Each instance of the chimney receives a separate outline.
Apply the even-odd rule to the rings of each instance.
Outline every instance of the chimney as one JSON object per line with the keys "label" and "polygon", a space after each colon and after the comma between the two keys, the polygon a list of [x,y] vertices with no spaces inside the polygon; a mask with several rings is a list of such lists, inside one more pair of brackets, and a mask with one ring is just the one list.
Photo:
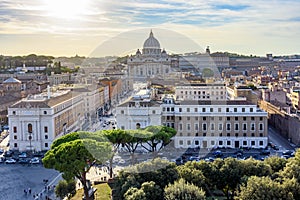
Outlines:
{"label": "chimney", "polygon": [[47,94],[49,100],[51,96],[51,89],[49,85],[47,87]]}

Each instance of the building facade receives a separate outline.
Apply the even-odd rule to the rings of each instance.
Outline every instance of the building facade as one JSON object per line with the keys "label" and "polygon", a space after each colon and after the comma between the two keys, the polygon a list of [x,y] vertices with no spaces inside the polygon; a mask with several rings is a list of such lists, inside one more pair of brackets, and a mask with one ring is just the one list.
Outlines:
{"label": "building facade", "polygon": [[130,56],[127,61],[128,67],[128,75],[129,79],[132,79],[138,81],[144,81],[148,78],[154,77],[156,76],[160,77],[164,77],[171,72],[171,59],[165,50],[161,50],[159,41],[155,38],[151,30],[148,40],[147,38],[143,46],[142,52],[138,49],[135,55]]}
{"label": "building facade", "polygon": [[47,94],[43,95],[30,96],[14,104],[8,108],[8,113],[10,136],[10,150],[29,151],[38,151],[49,150],[50,146],[54,139],[70,132],[80,130],[84,120],[84,97],[79,93],[73,93],[69,90],[55,92],[50,94],[50,89]]}

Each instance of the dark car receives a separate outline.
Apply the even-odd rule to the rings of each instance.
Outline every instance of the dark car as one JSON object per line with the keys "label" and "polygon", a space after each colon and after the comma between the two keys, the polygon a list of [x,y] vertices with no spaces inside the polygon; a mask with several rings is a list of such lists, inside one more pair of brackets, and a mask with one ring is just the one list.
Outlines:
{"label": "dark car", "polygon": [[213,154],[215,157],[222,157],[223,155],[222,151],[218,150],[216,151],[214,151]]}
{"label": "dark car", "polygon": [[18,162],[20,163],[18,164],[28,164],[29,162],[29,160],[25,158],[21,158],[21,160],[20,158]]}
{"label": "dark car", "polygon": [[293,153],[293,151],[289,150],[285,151],[281,154],[283,155],[286,155],[291,156]]}
{"label": "dark car", "polygon": [[260,154],[263,155],[270,155],[270,151],[268,150],[262,150]]}

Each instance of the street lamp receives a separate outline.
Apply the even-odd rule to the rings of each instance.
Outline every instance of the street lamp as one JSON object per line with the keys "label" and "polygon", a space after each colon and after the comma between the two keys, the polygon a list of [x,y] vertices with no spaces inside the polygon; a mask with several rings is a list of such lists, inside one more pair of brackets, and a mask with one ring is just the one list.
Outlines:
{"label": "street lamp", "polygon": [[29,137],[28,137],[30,144],[30,151],[32,154],[32,147],[31,143],[32,137],[31,133],[29,133]]}

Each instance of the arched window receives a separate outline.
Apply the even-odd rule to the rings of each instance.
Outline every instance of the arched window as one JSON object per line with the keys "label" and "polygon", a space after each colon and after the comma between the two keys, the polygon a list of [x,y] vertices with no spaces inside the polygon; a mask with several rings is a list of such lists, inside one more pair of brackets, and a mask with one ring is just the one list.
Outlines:
{"label": "arched window", "polygon": [[137,123],[136,125],[136,129],[140,129],[140,125],[141,127],[140,123]]}
{"label": "arched window", "polygon": [[28,132],[31,133],[32,133],[32,124],[28,124]]}

